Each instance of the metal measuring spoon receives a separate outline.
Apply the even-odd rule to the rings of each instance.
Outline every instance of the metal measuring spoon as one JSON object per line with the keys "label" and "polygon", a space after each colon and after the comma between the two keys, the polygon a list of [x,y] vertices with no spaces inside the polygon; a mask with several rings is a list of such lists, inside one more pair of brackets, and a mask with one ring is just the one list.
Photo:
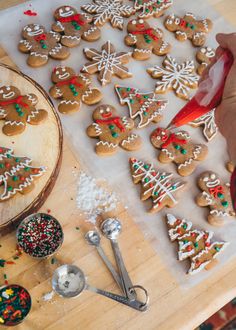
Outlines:
{"label": "metal measuring spoon", "polygon": [[141,311],[145,311],[147,308],[149,298],[147,293],[145,289],[146,301],[143,303],[137,300],[131,301],[125,297],[108,292],[97,288],[93,287],[86,283],[85,275],[81,269],[74,265],[63,265],[56,269],[53,275],[52,280],[52,284],[53,290],[61,296],[65,298],[71,298],[79,296],[84,290],[88,290],[99,294],[111,299],[128,306],[134,309]]}
{"label": "metal measuring spoon", "polygon": [[125,293],[127,298],[132,301],[136,299],[136,294],[134,290],[134,287],[129,276],[122,257],[119,247],[117,239],[121,231],[122,227],[121,223],[118,219],[114,218],[109,218],[105,220],[104,220],[101,225],[101,230],[104,236],[108,238],[110,240],[116,261],[119,272],[121,277],[123,290]]}
{"label": "metal measuring spoon", "polygon": [[85,238],[88,243],[96,248],[98,253],[107,267],[111,273],[116,282],[121,289],[122,290],[123,290],[122,283],[120,277],[117,273],[110,261],[105,254],[100,244],[101,238],[98,232],[94,230],[90,230],[92,231],[88,231],[85,235]]}

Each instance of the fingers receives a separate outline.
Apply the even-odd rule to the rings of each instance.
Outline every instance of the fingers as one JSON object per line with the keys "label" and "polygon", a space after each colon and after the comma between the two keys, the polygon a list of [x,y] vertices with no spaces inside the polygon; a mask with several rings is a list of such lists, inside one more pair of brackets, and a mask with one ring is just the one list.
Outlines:
{"label": "fingers", "polygon": [[228,49],[231,51],[235,59],[236,57],[236,33],[227,34],[219,33],[221,34],[217,34],[216,39],[219,44],[221,48]]}

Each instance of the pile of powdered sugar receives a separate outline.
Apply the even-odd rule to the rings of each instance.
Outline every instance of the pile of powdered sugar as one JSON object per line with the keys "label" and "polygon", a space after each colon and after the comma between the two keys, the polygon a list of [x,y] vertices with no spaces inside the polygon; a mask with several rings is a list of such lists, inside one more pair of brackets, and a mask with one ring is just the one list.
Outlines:
{"label": "pile of powdered sugar", "polygon": [[96,219],[98,215],[100,215],[105,212],[109,212],[117,208],[118,199],[115,193],[107,191],[103,187],[99,186],[94,178],[88,175],[84,172],[80,172],[79,175],[78,181],[77,194],[76,198],[77,206],[86,216],[86,220],[94,224],[96,223]]}

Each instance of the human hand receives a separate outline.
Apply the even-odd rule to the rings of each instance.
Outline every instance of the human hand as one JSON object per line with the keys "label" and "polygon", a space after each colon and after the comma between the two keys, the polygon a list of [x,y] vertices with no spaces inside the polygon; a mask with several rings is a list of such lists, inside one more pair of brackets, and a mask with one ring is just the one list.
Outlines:
{"label": "human hand", "polygon": [[226,80],[224,91],[221,103],[217,108],[215,113],[216,121],[220,131],[227,141],[228,149],[231,161],[236,165],[236,141],[235,137],[236,131],[236,32],[231,34],[217,34],[216,38],[219,44],[219,46],[216,52],[216,56],[221,53],[222,49],[226,49],[230,50],[233,55],[234,59],[234,63],[232,67]]}

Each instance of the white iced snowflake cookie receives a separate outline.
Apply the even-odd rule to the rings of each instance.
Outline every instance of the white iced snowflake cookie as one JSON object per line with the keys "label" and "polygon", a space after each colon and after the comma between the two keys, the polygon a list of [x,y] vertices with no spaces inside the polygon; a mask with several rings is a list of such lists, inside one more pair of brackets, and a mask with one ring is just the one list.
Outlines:
{"label": "white iced snowflake cookie", "polygon": [[153,78],[158,79],[155,92],[158,93],[165,93],[170,90],[174,90],[177,96],[188,101],[189,97],[189,93],[190,89],[195,89],[198,85],[199,77],[195,73],[195,69],[193,61],[188,61],[181,63],[183,64],[178,64],[175,59],[168,55],[167,55],[163,62],[163,67],[157,66],[157,65],[146,70]]}

